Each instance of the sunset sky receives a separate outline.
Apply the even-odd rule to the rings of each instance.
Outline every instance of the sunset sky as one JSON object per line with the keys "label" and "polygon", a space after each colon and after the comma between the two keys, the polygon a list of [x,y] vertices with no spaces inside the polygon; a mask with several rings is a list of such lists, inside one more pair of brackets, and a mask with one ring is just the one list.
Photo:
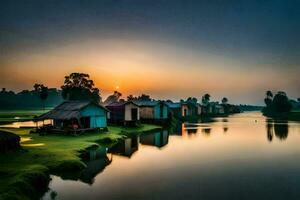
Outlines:
{"label": "sunset sky", "polygon": [[35,82],[43,83],[49,87],[61,87],[65,76],[72,72],[81,72],[88,73],[101,91],[104,98],[118,86],[123,95],[146,93],[155,98],[177,100],[191,96],[199,98],[205,93],[210,93],[215,101],[224,96],[234,103],[262,104],[265,91],[270,89],[274,91],[283,90],[292,98],[300,97],[300,1],[277,0],[251,1],[218,0],[214,1],[172,0],[139,0],[57,1],[3,0],[0,4],[0,87],[5,87],[9,90],[19,91],[25,89],[30,89]]}

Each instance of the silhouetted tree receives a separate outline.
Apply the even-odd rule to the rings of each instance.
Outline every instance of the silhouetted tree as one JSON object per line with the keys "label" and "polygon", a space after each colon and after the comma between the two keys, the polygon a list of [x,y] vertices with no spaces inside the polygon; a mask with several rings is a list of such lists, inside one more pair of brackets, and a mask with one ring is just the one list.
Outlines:
{"label": "silhouetted tree", "polygon": [[123,95],[119,92],[118,91],[114,91],[114,93],[112,95],[108,96],[106,100],[104,101],[104,105],[108,105],[112,103],[118,102],[120,97]]}
{"label": "silhouetted tree", "polygon": [[224,97],[222,99],[222,103],[225,104],[229,103],[228,102],[228,98]]}
{"label": "silhouetted tree", "polygon": [[151,99],[150,95],[143,94],[141,95],[137,97],[136,97],[132,95],[127,96],[127,100],[130,101],[134,100],[141,101],[151,101],[154,99]]}
{"label": "silhouetted tree", "polygon": [[211,97],[208,93],[206,94],[202,97],[202,103],[204,104],[208,104],[210,100],[210,96]]}
{"label": "silhouetted tree", "polygon": [[44,111],[45,108],[45,102],[48,97],[48,87],[47,87],[42,84],[35,83],[33,87],[34,87],[34,90],[41,100],[43,108]]}
{"label": "silhouetted tree", "polygon": [[292,107],[292,106],[285,92],[279,91],[274,97],[272,103],[272,108],[273,108],[275,112],[279,113],[290,112],[290,111]]}
{"label": "silhouetted tree", "polygon": [[129,95],[128,97],[127,95],[127,101],[132,101],[137,99],[132,95]]}
{"label": "silhouetted tree", "polygon": [[190,103],[197,104],[198,101],[197,98],[193,97],[188,97],[187,102]]}
{"label": "silhouetted tree", "polygon": [[150,95],[143,94],[137,98],[139,99],[137,100],[146,101],[151,101],[152,99],[151,100]]}
{"label": "silhouetted tree", "polygon": [[266,96],[270,98],[273,98],[273,93],[269,90],[267,91],[266,92]]}
{"label": "silhouetted tree", "polygon": [[265,97],[264,101],[268,109],[272,109],[270,108],[272,104],[273,93],[271,91],[267,91],[266,94],[266,99]]}
{"label": "silhouetted tree", "polygon": [[88,74],[80,73],[71,73],[70,75],[65,77],[64,85],[62,86],[61,86],[63,98],[69,100],[89,100],[98,103],[101,101],[100,93],[99,89],[94,87],[94,82],[90,78]]}

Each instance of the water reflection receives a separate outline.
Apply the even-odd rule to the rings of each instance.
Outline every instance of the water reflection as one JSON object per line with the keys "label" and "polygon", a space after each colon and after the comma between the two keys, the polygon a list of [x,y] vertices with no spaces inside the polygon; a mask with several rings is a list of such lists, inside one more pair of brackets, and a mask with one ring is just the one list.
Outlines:
{"label": "water reflection", "polygon": [[124,156],[129,158],[138,150],[139,142],[139,137],[135,136],[134,136],[127,138],[121,141],[115,145],[113,147],[109,148],[108,152],[114,154]]}
{"label": "water reflection", "polygon": [[203,128],[201,131],[204,135],[209,136],[211,132],[211,128]]}
{"label": "water reflection", "polygon": [[161,148],[168,144],[169,138],[169,134],[167,130],[164,130],[160,131],[143,135],[140,136],[140,142],[141,144],[155,146]]}
{"label": "water reflection", "polygon": [[283,120],[279,120],[267,119],[266,122],[267,138],[270,143],[273,139],[274,134],[280,140],[286,140],[288,136],[289,127],[288,122],[289,121]]}
{"label": "water reflection", "polygon": [[105,147],[98,147],[88,151],[82,155],[84,161],[85,161],[87,166],[80,176],[80,180],[84,182],[89,184],[93,184],[94,181],[94,177],[105,169],[105,167],[109,165],[112,161],[112,155],[110,155],[110,158],[108,157],[107,152],[107,148]]}
{"label": "water reflection", "polygon": [[[297,158],[300,153],[299,139],[300,124],[290,122],[267,119],[260,114],[245,113],[225,118],[218,118],[214,122],[178,124],[169,130],[161,130],[139,136],[127,138],[110,148],[106,148],[90,151],[87,156],[91,160],[87,161],[87,168],[79,181],[66,181],[54,176],[50,186],[51,190],[57,192],[57,199],[165,199],[199,199],[204,196],[208,199],[235,199],[237,195],[241,199],[292,199],[287,194],[293,194],[294,199],[300,199],[300,194],[297,186],[300,182],[300,162]],[[51,199],[49,193],[43,198]],[[287,193],[281,193],[283,187]]]}
{"label": "water reflection", "polygon": [[281,140],[285,140],[288,136],[288,122],[286,121],[276,122],[275,120],[274,127],[275,136]]}

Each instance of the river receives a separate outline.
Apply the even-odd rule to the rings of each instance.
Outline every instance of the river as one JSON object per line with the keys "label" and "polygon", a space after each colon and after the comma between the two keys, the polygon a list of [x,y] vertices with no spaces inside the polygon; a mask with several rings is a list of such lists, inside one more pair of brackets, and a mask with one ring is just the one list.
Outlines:
{"label": "river", "polygon": [[53,175],[49,187],[49,191],[44,195],[43,199],[164,199],[300,199],[300,123],[283,121],[276,121],[266,118],[257,112],[247,112],[245,113],[237,114],[224,118],[217,118],[211,123],[193,123],[181,124],[170,131],[158,131],[138,137],[129,138],[121,142],[112,148],[104,148],[92,151],[88,155],[87,168],[79,180],[65,180]]}

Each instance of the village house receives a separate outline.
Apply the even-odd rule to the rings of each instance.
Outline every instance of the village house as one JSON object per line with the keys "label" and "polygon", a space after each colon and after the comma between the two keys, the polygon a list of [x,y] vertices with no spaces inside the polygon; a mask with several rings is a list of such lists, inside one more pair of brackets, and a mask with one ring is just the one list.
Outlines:
{"label": "village house", "polygon": [[182,112],[183,114],[182,110],[182,106],[181,103],[166,102],[166,103],[168,106],[170,110],[176,118],[181,119],[183,117]]}
{"label": "village house", "polygon": [[166,103],[172,112],[175,117],[180,119],[185,118],[190,116],[194,116],[197,115],[197,106],[195,104],[187,102],[179,102],[175,103],[171,102],[168,102]]}
{"label": "village house", "polygon": [[167,121],[168,117],[168,106],[165,102],[161,101],[135,101],[136,104],[139,105],[140,109],[140,117],[143,122],[161,122],[163,123]]}
{"label": "village house", "polygon": [[202,115],[202,110],[203,108],[201,104],[197,103],[197,115],[200,116]]}
{"label": "village house", "polygon": [[131,101],[126,101],[128,102],[115,102],[108,105],[106,107],[110,112],[108,115],[108,122],[113,124],[132,125],[137,125],[137,124],[140,120],[140,110],[139,106],[135,103]]}
{"label": "village house", "polygon": [[107,127],[107,116],[108,110],[104,107],[98,104],[88,101],[66,101],[57,106],[50,111],[36,118],[35,121],[39,121],[50,120],[52,121],[51,125],[51,129],[55,131],[63,130],[67,131],[70,130],[82,131],[94,129],[105,128]]}

